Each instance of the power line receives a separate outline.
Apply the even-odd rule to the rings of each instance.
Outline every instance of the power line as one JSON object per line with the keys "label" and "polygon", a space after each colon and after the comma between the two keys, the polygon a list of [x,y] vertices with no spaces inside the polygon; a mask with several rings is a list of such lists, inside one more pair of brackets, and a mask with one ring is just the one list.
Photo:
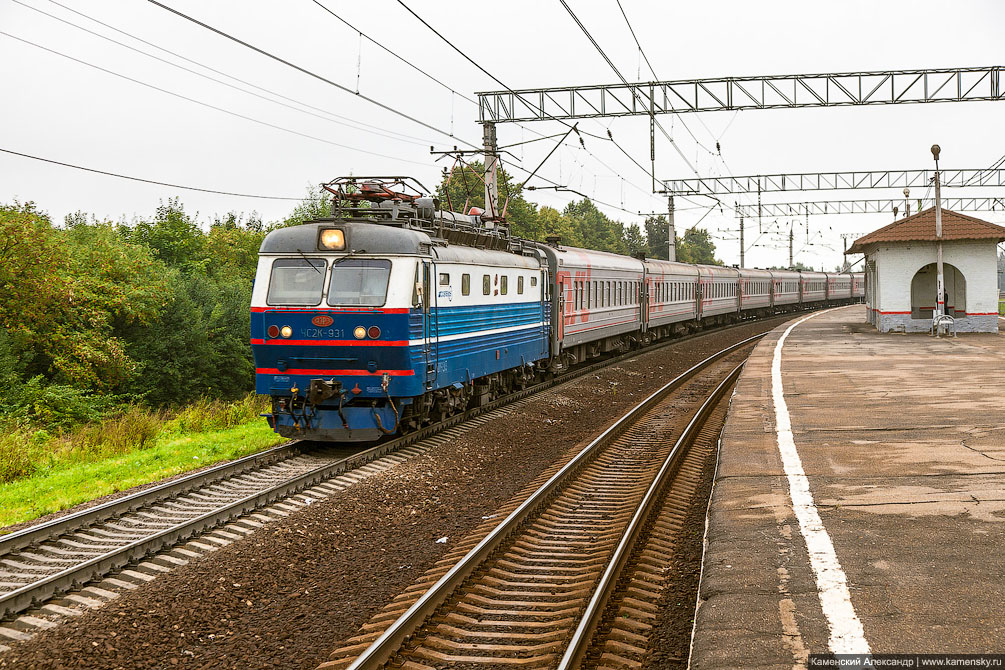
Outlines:
{"label": "power line", "polygon": [[304,198],[298,198],[240,193],[216,190],[175,184],[115,173],[40,157],[3,148],[0,148],[0,152],[18,156],[56,165],[108,176],[155,185],[220,195],[271,200],[296,201],[301,202]]}
{"label": "power line", "polygon": [[[628,81],[623,75],[568,4],[565,0],[559,0],[562,5],[604,59],[626,86],[628,86],[637,101],[639,97],[634,88],[631,88]],[[650,117],[652,121],[661,131],[687,165],[698,175],[698,172],[659,121],[655,119],[655,115],[651,112]],[[646,170],[652,177],[655,184],[656,179],[655,175]],[[646,101],[639,101],[644,104]]]}
{"label": "power line", "polygon": [[[463,99],[477,105],[477,101],[459,93],[447,84],[426,71],[419,68],[410,61],[396,52],[365,34],[342,17],[321,3],[317,0],[310,0],[320,7],[352,30],[358,33],[397,59],[407,64],[414,69]],[[505,85],[463,52],[414,12],[402,3],[403,7],[419,20],[428,28],[484,73],[501,85],[505,87]],[[614,175],[620,178],[620,174],[591,152],[583,144],[578,147],[606,168]],[[538,139],[546,139],[562,135],[547,136],[522,124],[516,124],[520,127],[538,136]],[[610,141],[617,145],[613,138],[605,138],[580,129],[583,134],[599,139]],[[646,191],[632,184],[638,190],[646,195],[653,196],[651,192]],[[575,146],[563,143],[565,147]]]}
{"label": "power line", "polygon": [[157,86],[102,67],[5,32],[0,30],[0,34],[53,54],[154,90],[245,120],[302,137],[334,146],[362,153],[392,160],[397,160],[423,166],[428,164],[375,152],[346,145],[264,121],[175,92]]}
{"label": "power line", "polygon": [[[522,100],[522,96],[516,93],[502,81],[468,55],[455,44],[448,39],[428,22],[401,0],[396,0],[404,9],[476,68],[505,89],[516,95]],[[609,129],[606,138],[583,130],[579,132],[595,138],[612,142],[626,156],[649,176],[655,180],[655,175],[645,168],[615,140]],[[550,117],[568,128],[572,127],[563,120]],[[587,150],[587,154],[594,155]],[[612,169],[613,174],[618,173]],[[555,186],[555,182],[550,182]],[[620,209],[611,205],[607,205]]]}
{"label": "power line", "polygon": [[394,131],[336,114],[327,110],[284,95],[217,69],[151,42],[83,13],[56,0],[49,0],[49,2],[111,30],[187,62],[274,96],[303,106],[344,121],[374,130],[383,131],[409,139],[425,141],[420,138]]}
{"label": "power line", "polygon": [[383,109],[438,133],[455,139],[473,148],[478,148],[473,144],[455,136],[451,133],[438,128],[407,114],[402,111],[368,96],[354,91],[323,76],[284,59],[272,53],[251,44],[155,0],[147,0],[152,4],[232,41],[287,66],[345,92],[353,95]]}
{"label": "power line", "polygon": [[[655,80],[660,80],[649,60],[645,52],[621,3],[621,0],[617,0],[618,7],[635,42],[639,51],[646,63]],[[710,153],[713,153],[700,142],[678,113],[676,115],[687,132],[698,145]],[[709,129],[705,126],[706,130],[714,137]],[[700,122],[702,118],[698,117]]]}
{"label": "power line", "polygon": [[341,16],[323,4],[318,0],[311,0],[312,2],[358,34],[411,68],[433,81],[452,93],[477,106],[477,101],[457,91],[433,75],[420,68],[412,62],[398,54],[383,44],[377,41],[354,26]]}
{"label": "power line", "polygon": [[[393,135],[402,135],[398,133],[390,134],[376,130],[372,130],[356,125],[346,123],[330,118],[331,114],[319,108],[315,108],[327,115],[318,114],[268,97],[240,87],[152,54],[96,32],[77,24],[34,7],[18,0],[10,0],[14,3],[104,40],[148,57],[170,66],[219,84],[266,101],[275,104],[333,123],[390,139],[421,145],[428,144],[428,140],[419,138],[403,139],[408,136],[397,137]],[[54,3],[83,17],[106,26],[140,41],[146,42],[106,24],[58,3]],[[271,91],[251,84],[247,84],[276,96],[284,98],[308,107],[313,107]],[[189,59],[184,59],[203,67],[207,67]],[[238,80],[221,72],[222,75]],[[171,54],[183,58],[176,54]]]}

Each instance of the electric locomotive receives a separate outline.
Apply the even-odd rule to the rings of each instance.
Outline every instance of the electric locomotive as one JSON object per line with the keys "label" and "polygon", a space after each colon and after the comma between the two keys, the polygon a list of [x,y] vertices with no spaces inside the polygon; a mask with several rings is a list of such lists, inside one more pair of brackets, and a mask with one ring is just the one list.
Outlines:
{"label": "electric locomotive", "polygon": [[272,231],[262,243],[252,302],[251,342],[256,366],[256,392],[273,397],[272,411],[265,418],[282,436],[334,441],[370,441],[475,406],[532,380],[538,363],[548,357],[549,311],[547,269],[542,269],[541,252],[484,225],[477,214],[465,215],[440,210],[438,201],[423,195],[405,178],[345,178],[324,185],[335,195],[335,217]]}

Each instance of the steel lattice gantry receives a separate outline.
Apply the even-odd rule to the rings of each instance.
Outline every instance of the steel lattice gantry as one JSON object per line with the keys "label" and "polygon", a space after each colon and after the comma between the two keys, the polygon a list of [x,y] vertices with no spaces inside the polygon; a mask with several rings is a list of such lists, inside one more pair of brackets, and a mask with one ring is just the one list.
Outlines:
{"label": "steel lattice gantry", "polygon": [[953,68],[768,76],[733,77],[619,84],[511,90],[479,93],[479,121],[492,123],[519,122],[554,119],[570,119],[731,110],[1001,100],[1005,97],[1001,80],[1002,66]]}
{"label": "steel lattice gantry", "polygon": [[[888,170],[884,171],[862,171],[805,173],[685,178],[664,181],[666,192],[676,195],[713,195],[724,194],[881,188],[927,187],[934,176],[935,170]],[[1005,168],[984,169],[940,170],[940,179],[943,187],[960,187],[1005,186]]]}
{"label": "steel lattice gantry", "polygon": [[[829,214],[860,214],[892,212],[894,207],[904,208],[905,199],[890,200],[849,200],[783,203],[745,204],[736,205],[735,210],[738,216],[753,218],[758,217],[759,209],[762,217],[782,216],[780,217]],[[957,211],[1005,211],[1005,196],[995,198],[942,198],[942,208]],[[911,204],[913,211],[917,212],[935,206],[934,198],[923,199],[911,198],[906,201]]]}

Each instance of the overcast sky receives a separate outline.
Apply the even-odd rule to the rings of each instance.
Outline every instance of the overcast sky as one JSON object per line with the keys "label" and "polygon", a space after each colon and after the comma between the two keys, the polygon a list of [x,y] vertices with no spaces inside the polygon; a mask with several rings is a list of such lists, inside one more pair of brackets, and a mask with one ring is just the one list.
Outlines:
{"label": "overcast sky", "polygon": [[[0,30],[39,47],[0,34],[0,148],[141,178],[201,188],[297,199],[313,184],[344,175],[412,175],[433,189],[444,162],[435,163],[428,147],[448,148],[458,141],[282,65],[147,2],[116,0],[0,0]],[[1005,21],[1005,2],[986,1],[651,2],[621,0],[655,72],[661,79],[1003,65],[1001,31]],[[987,168],[1005,153],[1005,102],[714,112],[661,119],[700,175],[931,168],[931,144],[942,145],[942,168]],[[457,54],[393,0],[362,3],[320,0],[339,16],[455,90],[456,95],[387,54],[309,0],[278,2],[164,0],[165,4],[469,142],[481,144],[476,106],[462,97],[501,87]],[[557,0],[482,2],[405,0],[410,7],[509,88],[615,83],[618,78]],[[296,202],[206,194],[121,180],[0,153],[0,202],[34,201],[57,221],[77,210],[114,220],[150,216],[161,200],[176,195],[205,225],[216,213],[257,211],[265,221],[284,218]],[[540,172],[549,178],[616,206],[601,209],[626,224],[643,221],[635,212],[665,211],[666,198],[651,194],[650,177],[608,142],[586,137],[588,154],[571,143],[557,151]],[[890,222],[892,214],[810,217],[809,246],[802,217],[796,223],[796,261],[830,269],[841,262],[841,232],[861,234]],[[615,1],[569,3],[628,80],[652,79]],[[582,121],[585,131],[613,136],[647,168],[649,159],[649,121],[645,117]],[[787,264],[787,240],[769,230],[789,230],[790,219],[768,220],[759,240],[756,222],[748,222],[748,267]],[[739,262],[733,213],[715,211],[700,223],[715,236],[719,257],[729,264]],[[555,121],[498,126],[499,144],[505,145],[565,129]],[[656,172],[661,179],[695,176],[664,138],[658,137]],[[899,197],[898,192],[861,190],[764,196],[765,201]],[[29,8],[33,8],[239,88],[231,88],[108,41]],[[520,163],[531,170],[554,145],[539,141],[513,150]],[[678,202],[678,232],[698,221],[709,201]],[[575,195],[537,190],[529,199],[561,209]],[[946,190],[943,195],[1002,196],[999,189]],[[1005,223],[1003,213],[977,213],[981,218]],[[104,68],[99,70],[40,47]]]}

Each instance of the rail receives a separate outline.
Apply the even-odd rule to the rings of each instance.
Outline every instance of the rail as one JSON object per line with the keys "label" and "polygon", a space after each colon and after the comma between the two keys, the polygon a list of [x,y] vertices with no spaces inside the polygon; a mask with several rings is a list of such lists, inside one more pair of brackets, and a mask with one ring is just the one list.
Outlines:
{"label": "rail", "polygon": [[584,448],[524,501],[434,584],[349,666],[349,670],[370,670],[379,668],[393,657],[409,637],[413,635],[436,610],[523,521],[569,479],[602,448],[618,437],[636,419],[659,402],[662,398],[688,381],[699,372],[728,355],[764,336],[760,334],[745,339],[718,352],[700,362],[663,386],[637,405]]}

